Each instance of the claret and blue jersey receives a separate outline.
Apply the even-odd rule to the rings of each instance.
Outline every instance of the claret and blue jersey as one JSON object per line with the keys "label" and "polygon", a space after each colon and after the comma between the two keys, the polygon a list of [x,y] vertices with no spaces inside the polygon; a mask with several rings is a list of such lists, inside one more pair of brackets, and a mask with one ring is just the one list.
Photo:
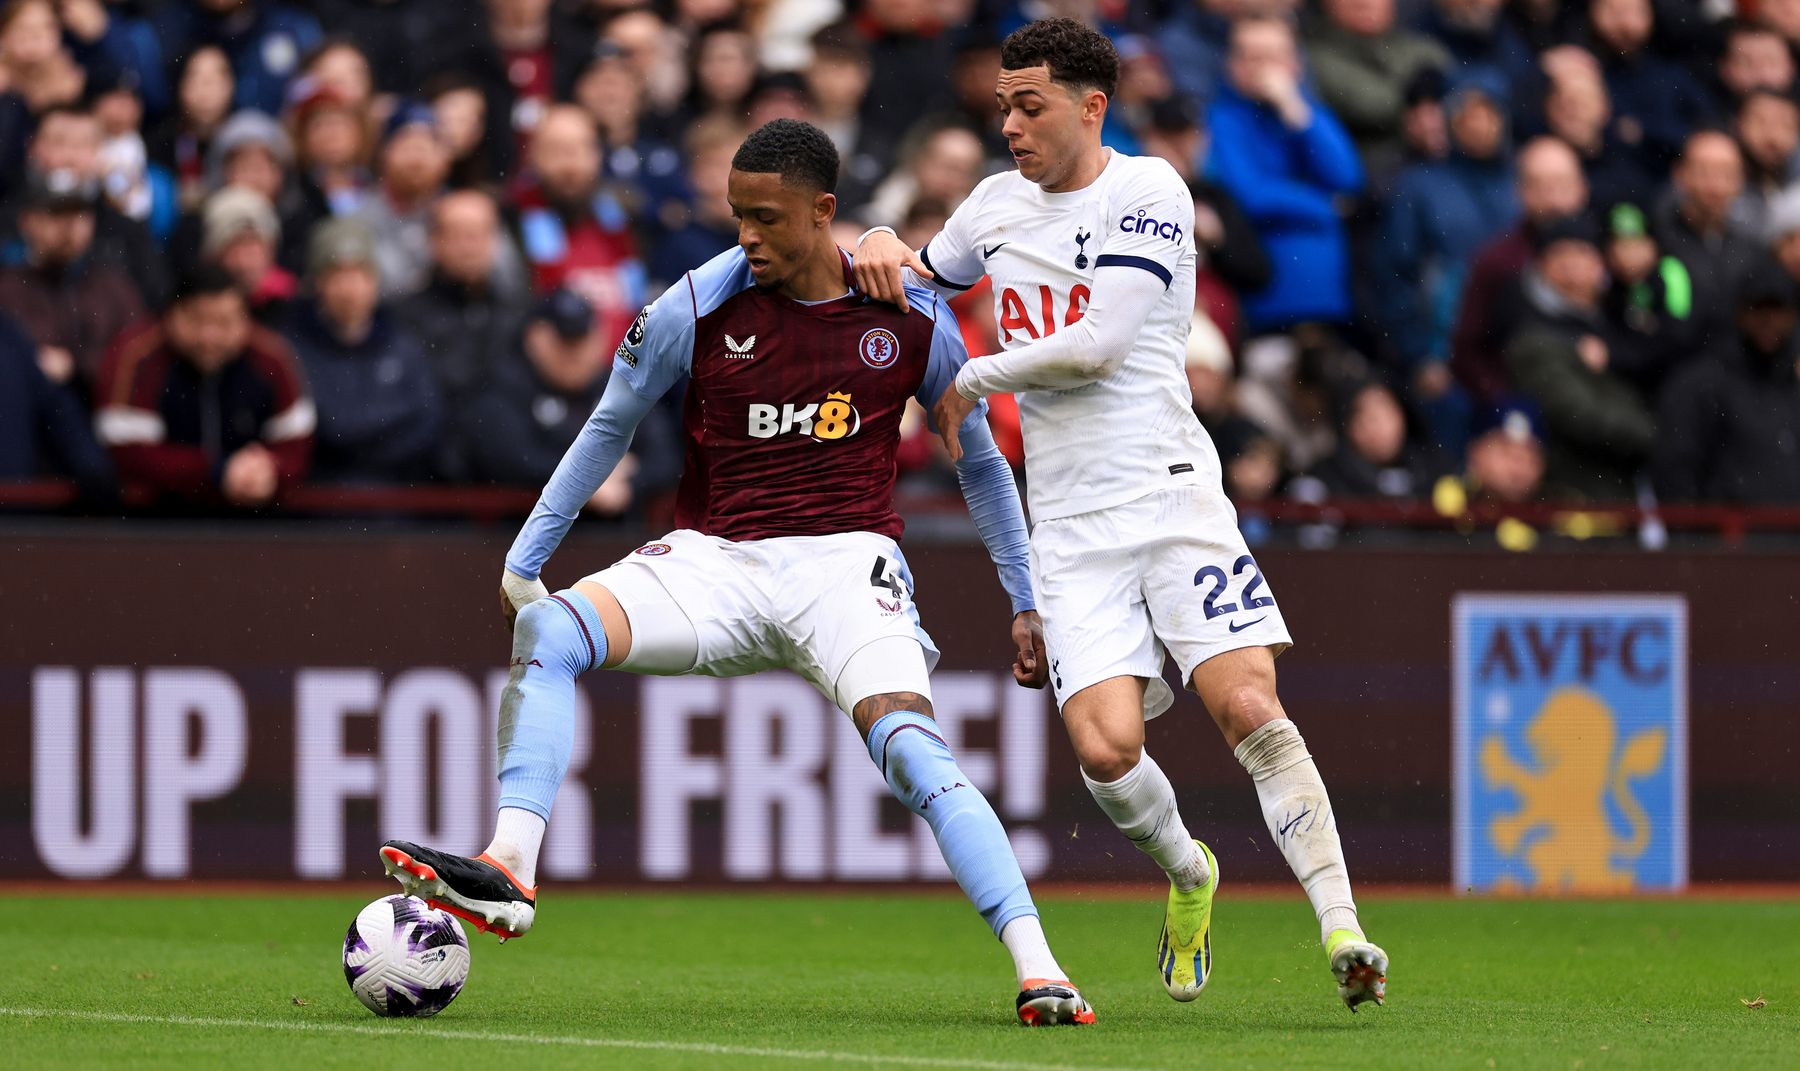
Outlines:
{"label": "claret and blue jersey", "polygon": [[967,358],[956,322],[943,301],[924,288],[908,292],[915,315],[865,298],[851,288],[848,257],[844,257],[846,297],[809,304],[755,286],[741,251],[731,250],[689,274],[648,308],[617,351],[619,373],[641,397],[655,399],[686,374],[690,380],[684,407],[686,463],[677,503],[676,525],[736,540],[863,530],[899,538],[903,524],[891,505],[899,427],[908,399],[917,398],[928,410]]}
{"label": "claret and blue jersey", "polygon": [[[683,426],[687,454],[675,512],[677,526],[733,541],[871,531],[898,540],[904,526],[892,503],[900,423],[908,399],[916,399],[929,411],[968,359],[955,319],[942,299],[928,288],[908,287],[911,314],[866,298],[852,288],[848,255],[843,255],[846,296],[810,304],[756,288],[742,252],[734,248],[688,274],[642,312],[619,345],[608,390],[545,488],[507,557],[509,571],[535,579],[588,499],[619,462],[643,413],[686,376]],[[1025,556],[1025,526],[1010,468],[993,443],[983,404],[970,414],[960,430],[966,452],[957,471],[974,520],[997,563],[1016,611],[1032,606]]]}

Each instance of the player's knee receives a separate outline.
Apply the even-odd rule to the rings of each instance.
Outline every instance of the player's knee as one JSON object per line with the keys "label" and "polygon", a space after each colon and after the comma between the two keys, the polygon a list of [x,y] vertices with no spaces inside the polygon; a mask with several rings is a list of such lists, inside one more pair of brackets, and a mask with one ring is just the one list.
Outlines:
{"label": "player's knee", "polygon": [[543,598],[532,602],[518,610],[514,624],[514,647],[536,647],[547,637],[552,637],[566,621],[572,625],[568,611],[551,599]]}
{"label": "player's knee", "polygon": [[1115,781],[1124,776],[1137,766],[1142,756],[1142,734],[1107,733],[1103,727],[1095,727],[1095,731],[1084,733],[1072,738],[1080,765],[1090,779],[1103,783]]}
{"label": "player's knee", "polygon": [[1269,722],[1286,717],[1273,690],[1258,684],[1242,684],[1228,688],[1211,712],[1229,745],[1234,747],[1256,729]]}
{"label": "player's knee", "polygon": [[877,723],[890,714],[906,712],[918,714],[928,719],[934,719],[934,712],[930,700],[921,694],[908,691],[898,691],[869,696],[855,703],[852,710],[852,720],[861,735],[866,741],[871,730]]}
{"label": "player's knee", "polygon": [[601,653],[595,646],[594,629],[581,620],[564,599],[544,598],[531,603],[519,610],[514,623],[514,667],[546,668],[559,664],[574,675],[599,664]]}

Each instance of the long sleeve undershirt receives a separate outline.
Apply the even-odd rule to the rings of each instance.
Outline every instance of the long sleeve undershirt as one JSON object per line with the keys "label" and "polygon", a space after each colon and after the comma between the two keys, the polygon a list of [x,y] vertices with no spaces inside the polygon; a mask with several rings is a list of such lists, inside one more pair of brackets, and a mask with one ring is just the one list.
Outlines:
{"label": "long sleeve undershirt", "polygon": [[957,375],[956,388],[961,395],[971,400],[997,393],[1069,389],[1109,377],[1122,367],[1149,316],[1168,288],[1159,276],[1133,265],[1102,265],[1095,273],[1092,294],[1082,318],[1077,323],[1023,346],[969,362]]}

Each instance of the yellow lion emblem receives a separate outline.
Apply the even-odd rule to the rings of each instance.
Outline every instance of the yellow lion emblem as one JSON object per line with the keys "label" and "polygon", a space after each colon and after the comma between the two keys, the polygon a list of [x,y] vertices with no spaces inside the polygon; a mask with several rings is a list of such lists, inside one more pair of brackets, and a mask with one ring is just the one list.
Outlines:
{"label": "yellow lion emblem", "polygon": [[[1615,766],[1612,760],[1618,728],[1609,707],[1594,693],[1578,687],[1566,687],[1553,692],[1528,730],[1532,769],[1514,761],[1502,739],[1488,738],[1481,754],[1481,770],[1490,787],[1511,789],[1523,801],[1519,811],[1494,818],[1489,828],[1493,844],[1505,856],[1523,859],[1533,873],[1533,890],[1596,893],[1621,893],[1634,887],[1634,874],[1627,864],[1642,855],[1652,834],[1648,817],[1631,790],[1630,782],[1660,769],[1668,742],[1665,728],[1649,728],[1628,740]],[[1616,835],[1605,804],[1610,791],[1612,802],[1626,818],[1630,833],[1624,839]],[[1498,891],[1518,891],[1516,882],[1497,883]]]}

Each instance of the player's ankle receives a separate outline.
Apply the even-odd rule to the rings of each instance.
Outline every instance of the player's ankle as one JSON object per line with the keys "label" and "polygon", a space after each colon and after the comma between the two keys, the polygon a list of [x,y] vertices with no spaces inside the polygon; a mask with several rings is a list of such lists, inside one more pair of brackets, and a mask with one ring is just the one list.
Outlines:
{"label": "player's ankle", "polygon": [[1189,859],[1167,871],[1168,876],[1178,891],[1188,893],[1203,886],[1210,880],[1211,874],[1204,854],[1197,844],[1189,840],[1193,847],[1192,855]]}
{"label": "player's ankle", "polygon": [[484,854],[508,873],[523,889],[528,890],[535,886],[535,868],[547,823],[541,815],[526,808],[504,805],[499,809],[494,835]]}
{"label": "player's ankle", "polygon": [[1016,977],[1022,989],[1034,988],[1033,980],[1066,978],[1066,973],[1060,966],[1050,949],[1039,919],[1037,915],[1021,915],[1002,926],[999,935],[1001,942],[1013,959]]}
{"label": "player's ankle", "polygon": [[1354,910],[1342,908],[1330,908],[1321,919],[1322,943],[1328,951],[1345,940],[1365,941],[1366,937]]}
{"label": "player's ankle", "polygon": [[516,880],[524,880],[522,873],[524,860],[522,854],[516,846],[506,842],[493,841],[480,855],[504,870]]}

